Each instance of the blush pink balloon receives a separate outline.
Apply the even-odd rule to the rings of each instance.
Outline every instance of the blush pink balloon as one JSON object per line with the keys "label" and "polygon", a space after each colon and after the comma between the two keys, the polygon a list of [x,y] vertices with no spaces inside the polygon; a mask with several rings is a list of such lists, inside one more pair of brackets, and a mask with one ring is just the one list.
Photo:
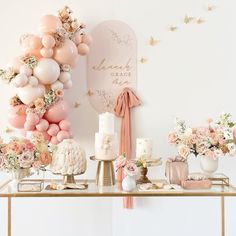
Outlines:
{"label": "blush pink balloon", "polygon": [[56,136],[52,136],[50,142],[51,143],[55,145],[57,145],[59,142]]}
{"label": "blush pink balloon", "polygon": [[9,64],[9,67],[12,67],[15,73],[19,73],[20,72],[20,68],[22,65],[22,63],[20,57],[18,57],[14,58]]}
{"label": "blush pink balloon", "polygon": [[41,34],[50,33],[55,33],[57,29],[61,28],[62,26],[62,24],[59,18],[53,15],[46,15],[41,18],[40,23],[39,30]]}
{"label": "blush pink balloon", "polygon": [[45,48],[50,49],[54,47],[55,45],[55,40],[53,36],[49,35],[44,35],[42,38],[42,43]]}
{"label": "blush pink balloon", "polygon": [[44,136],[45,140],[50,141],[51,140],[51,136],[45,131],[46,132],[42,132],[43,136]]}
{"label": "blush pink balloon", "polygon": [[38,49],[42,48],[42,45],[41,38],[37,36],[32,36],[29,40],[29,45],[31,49]]}
{"label": "blush pink balloon", "polygon": [[33,125],[30,123],[26,121],[24,125],[24,129],[27,131],[34,131],[35,129],[35,125]]}
{"label": "blush pink balloon", "polygon": [[88,45],[90,45],[92,42],[92,37],[89,35],[83,35],[82,38],[82,42]]}
{"label": "blush pink balloon", "polygon": [[25,48],[24,48],[23,52],[24,56],[31,55],[29,56],[34,56],[38,59],[42,58],[41,54],[40,53],[40,49]]}
{"label": "blush pink balloon", "polygon": [[62,120],[61,122],[60,120],[59,126],[61,130],[69,131],[71,127],[71,123],[67,120]]}
{"label": "blush pink balloon", "polygon": [[57,135],[57,138],[59,142],[61,142],[65,139],[69,139],[70,137],[70,135],[68,131],[67,131],[61,130],[63,131],[59,131]]}
{"label": "blush pink balloon", "polygon": [[41,132],[43,132],[47,131],[47,130],[49,126],[49,122],[47,120],[43,119],[42,118],[36,126],[36,129]]}
{"label": "blush pink balloon", "polygon": [[49,58],[53,56],[53,49],[50,48],[46,49],[48,48],[42,48],[40,51],[40,55],[41,53],[42,57]]}
{"label": "blush pink balloon", "polygon": [[11,108],[9,112],[8,118],[8,122],[15,128],[23,129],[24,128],[24,124],[26,121],[26,106],[22,104],[23,105],[19,105],[12,107]]}
{"label": "blush pink balloon", "polygon": [[58,102],[50,107],[49,108],[45,114],[44,116],[49,122],[56,123],[60,122],[60,121],[65,119],[68,116],[69,108],[67,104],[64,100],[59,100]]}
{"label": "blush pink balloon", "polygon": [[78,52],[79,54],[83,56],[89,53],[89,46],[87,44],[83,43],[82,43],[77,46]]}
{"label": "blush pink balloon", "polygon": [[59,131],[60,130],[58,125],[56,124],[50,124],[48,129],[47,132],[48,134],[52,136],[56,136]]}
{"label": "blush pink balloon", "polygon": [[54,53],[54,59],[60,64],[67,64],[71,66],[71,67],[75,67],[77,62],[77,50],[76,46],[74,42],[68,39],[66,39],[64,43],[60,46],[55,48]]}
{"label": "blush pink balloon", "polygon": [[76,32],[74,36],[74,41],[77,46],[78,44],[82,43],[82,35],[78,32]]}
{"label": "blush pink balloon", "polygon": [[28,123],[32,125],[37,125],[38,124],[40,119],[39,120],[39,116],[35,113],[31,113],[27,114],[26,120],[27,122]]}

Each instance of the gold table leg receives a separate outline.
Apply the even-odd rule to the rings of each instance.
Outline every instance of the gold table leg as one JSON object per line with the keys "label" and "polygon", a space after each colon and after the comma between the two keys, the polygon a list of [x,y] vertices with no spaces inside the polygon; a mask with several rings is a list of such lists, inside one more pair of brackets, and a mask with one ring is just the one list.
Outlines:
{"label": "gold table leg", "polygon": [[12,220],[12,216],[11,218],[12,214],[12,201],[11,197],[8,197],[8,236],[11,236],[11,231],[12,227],[11,229]]}
{"label": "gold table leg", "polygon": [[224,196],[221,196],[221,236],[225,236],[225,201]]}

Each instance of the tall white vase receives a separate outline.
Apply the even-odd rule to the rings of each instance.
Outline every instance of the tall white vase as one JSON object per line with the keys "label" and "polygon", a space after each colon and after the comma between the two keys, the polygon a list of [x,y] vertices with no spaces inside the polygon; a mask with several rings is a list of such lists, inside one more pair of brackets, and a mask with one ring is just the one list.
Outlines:
{"label": "tall white vase", "polygon": [[203,172],[208,175],[212,175],[218,168],[218,158],[215,159],[207,156],[201,156],[200,159],[200,166]]}

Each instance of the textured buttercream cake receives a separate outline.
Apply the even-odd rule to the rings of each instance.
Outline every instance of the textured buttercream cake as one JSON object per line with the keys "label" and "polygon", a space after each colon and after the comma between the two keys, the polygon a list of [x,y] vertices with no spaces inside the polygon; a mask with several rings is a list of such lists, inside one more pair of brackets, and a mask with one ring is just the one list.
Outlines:
{"label": "textured buttercream cake", "polygon": [[51,166],[51,170],[54,174],[67,175],[74,175],[83,174],[86,170],[86,155],[84,150],[75,140],[71,139],[65,139],[60,143],[56,146],[54,151]]}

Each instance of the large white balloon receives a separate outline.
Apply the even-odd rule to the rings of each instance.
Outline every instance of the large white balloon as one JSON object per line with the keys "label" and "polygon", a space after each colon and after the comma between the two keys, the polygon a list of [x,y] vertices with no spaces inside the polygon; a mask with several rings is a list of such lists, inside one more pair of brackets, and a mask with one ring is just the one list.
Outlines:
{"label": "large white balloon", "polygon": [[34,101],[36,99],[40,97],[43,97],[45,93],[45,87],[42,85],[40,85],[36,87],[30,87],[32,86],[28,84],[28,85],[22,88],[18,88],[17,90],[17,94],[20,99],[23,103],[27,105]]}
{"label": "large white balloon", "polygon": [[58,64],[55,60],[48,58],[44,58],[40,59],[37,65],[34,69],[34,74],[42,84],[51,84],[55,82],[58,78],[60,74],[60,68]]}

